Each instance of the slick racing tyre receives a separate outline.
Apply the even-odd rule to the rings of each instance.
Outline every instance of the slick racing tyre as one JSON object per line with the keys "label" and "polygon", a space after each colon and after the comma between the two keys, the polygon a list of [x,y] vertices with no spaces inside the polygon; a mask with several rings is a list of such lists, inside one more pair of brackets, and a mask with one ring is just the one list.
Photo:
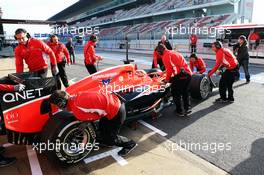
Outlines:
{"label": "slick racing tyre", "polygon": [[[49,158],[54,159],[54,158],[65,164],[69,164],[76,163],[82,160],[96,147],[95,140],[96,135],[94,129],[93,125],[91,123],[78,121],[71,113],[65,112],[59,112],[49,119],[46,124],[41,134],[41,140],[40,144],[45,144],[45,151]],[[42,145],[42,150],[44,147]]]}
{"label": "slick racing tyre", "polygon": [[202,100],[207,99],[209,95],[212,91],[211,83],[210,83],[209,79],[205,75],[199,74],[194,74],[192,77],[191,81],[190,86],[191,97],[195,99]]}

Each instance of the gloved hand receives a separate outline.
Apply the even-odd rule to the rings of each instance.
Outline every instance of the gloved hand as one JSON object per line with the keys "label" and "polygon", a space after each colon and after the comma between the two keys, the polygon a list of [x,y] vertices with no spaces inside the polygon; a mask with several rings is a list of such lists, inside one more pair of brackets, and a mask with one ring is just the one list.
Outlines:
{"label": "gloved hand", "polygon": [[25,90],[25,85],[21,84],[16,85],[14,87],[14,91],[16,91],[20,92],[24,90]]}
{"label": "gloved hand", "polygon": [[51,68],[52,75],[55,76],[59,73],[59,71],[57,67],[57,65],[52,65]]}

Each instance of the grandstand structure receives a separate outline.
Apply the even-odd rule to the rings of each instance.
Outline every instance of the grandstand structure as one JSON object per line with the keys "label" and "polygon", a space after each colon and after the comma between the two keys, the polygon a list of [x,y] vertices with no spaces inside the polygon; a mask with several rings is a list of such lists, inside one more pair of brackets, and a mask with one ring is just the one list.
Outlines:
{"label": "grandstand structure", "polygon": [[[175,33],[172,29],[188,28],[209,29],[213,29],[218,26],[226,24],[234,24],[240,22],[251,22],[252,18],[253,0],[125,0],[101,0],[97,1],[85,0],[81,0],[71,6],[48,19],[53,21],[66,20],[69,27],[75,27],[79,28],[88,26],[100,28],[100,40],[99,47],[110,48],[122,48],[125,37],[129,38],[130,48],[137,49],[153,49],[160,38],[162,34],[166,34],[173,44],[175,48],[184,51],[188,51],[189,45],[188,47],[190,32],[180,33]],[[208,49],[203,47],[204,43],[209,43],[217,38],[221,38],[216,31],[216,35],[210,35],[207,33],[197,33],[199,39],[198,50]],[[88,36],[83,37],[85,42]]]}

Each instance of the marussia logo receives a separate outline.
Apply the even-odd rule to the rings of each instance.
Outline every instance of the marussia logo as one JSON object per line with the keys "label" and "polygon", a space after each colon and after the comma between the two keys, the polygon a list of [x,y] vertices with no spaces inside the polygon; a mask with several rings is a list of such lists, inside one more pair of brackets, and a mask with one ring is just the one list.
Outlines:
{"label": "marussia logo", "polygon": [[106,79],[101,81],[103,85],[109,85],[111,81],[110,77],[109,79]]}

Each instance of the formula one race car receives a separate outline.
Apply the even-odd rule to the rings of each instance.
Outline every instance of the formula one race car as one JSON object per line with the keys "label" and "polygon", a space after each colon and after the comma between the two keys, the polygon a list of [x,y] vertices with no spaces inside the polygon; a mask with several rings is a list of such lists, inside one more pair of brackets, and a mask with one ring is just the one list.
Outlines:
{"label": "formula one race car", "polygon": [[[89,119],[86,121],[80,121],[71,113],[58,110],[55,106],[51,105],[48,100],[49,96],[56,88],[55,80],[52,78],[41,79],[34,77],[29,73],[24,73],[20,74],[9,74],[9,78],[14,83],[22,83],[26,85],[26,89],[22,92],[0,92],[1,107],[3,112],[4,124],[9,143],[18,144],[32,144],[37,149],[44,148],[48,149],[49,144],[54,144],[48,152],[52,156],[64,163],[76,163],[87,157],[90,152],[94,148],[96,139],[98,135],[98,128],[95,120]],[[164,73],[158,69],[144,70],[137,70],[136,66],[131,64],[127,64],[106,69],[89,76],[70,86],[66,90],[69,94],[73,94],[83,91],[107,91],[115,93],[119,96],[121,100],[125,101],[127,116],[126,122],[134,121],[158,112],[164,107],[163,99],[171,97],[169,87],[165,85],[162,81],[165,77]],[[211,91],[211,86],[209,81],[205,75],[194,75],[191,86],[192,97],[200,99],[206,99]]]}

